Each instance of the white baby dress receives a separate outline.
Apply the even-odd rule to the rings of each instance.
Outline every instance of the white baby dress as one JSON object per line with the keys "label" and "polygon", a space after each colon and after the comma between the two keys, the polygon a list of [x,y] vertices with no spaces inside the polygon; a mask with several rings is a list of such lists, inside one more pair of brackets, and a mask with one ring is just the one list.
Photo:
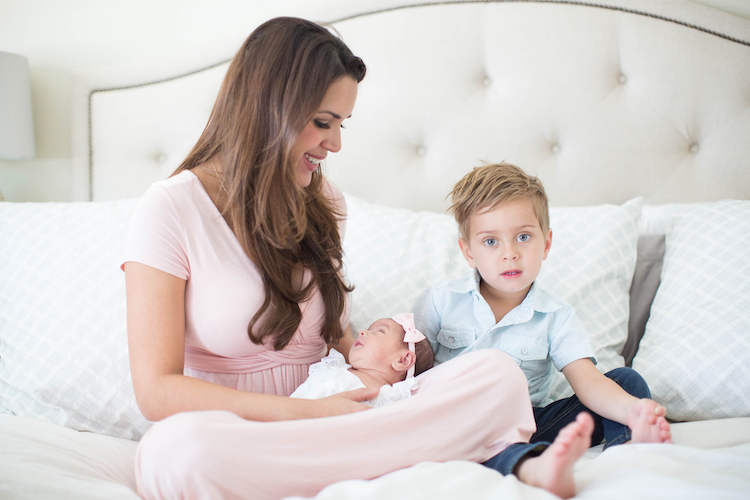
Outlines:
{"label": "white baby dress", "polygon": [[[331,349],[328,355],[322,358],[321,361],[310,366],[308,379],[294,391],[290,397],[305,399],[319,399],[342,392],[366,387],[357,376],[349,371],[351,365],[347,364],[343,355],[334,349]],[[391,385],[382,386],[377,397],[364,403],[374,407],[383,406],[410,397],[418,387],[416,379],[412,378]]]}

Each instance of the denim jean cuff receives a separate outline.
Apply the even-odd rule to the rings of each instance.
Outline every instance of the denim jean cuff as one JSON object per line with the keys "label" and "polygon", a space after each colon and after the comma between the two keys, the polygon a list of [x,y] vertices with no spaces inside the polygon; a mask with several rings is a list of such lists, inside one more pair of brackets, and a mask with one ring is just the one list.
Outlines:
{"label": "denim jean cuff", "polygon": [[550,443],[541,442],[535,443],[518,443],[511,445],[494,457],[482,464],[497,471],[504,475],[510,475],[515,473],[514,469],[519,463],[528,458],[532,458],[541,455]]}
{"label": "denim jean cuff", "polygon": [[631,430],[626,426],[623,433],[619,435],[610,441],[605,442],[603,449],[605,451],[608,447],[623,444],[631,440],[632,438],[632,434]]}

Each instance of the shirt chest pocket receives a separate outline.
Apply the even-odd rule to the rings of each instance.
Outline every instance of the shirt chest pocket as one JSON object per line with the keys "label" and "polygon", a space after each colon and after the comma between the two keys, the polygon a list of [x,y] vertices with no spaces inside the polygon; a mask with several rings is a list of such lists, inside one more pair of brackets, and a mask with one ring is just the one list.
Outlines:
{"label": "shirt chest pocket", "polygon": [[548,361],[549,351],[549,347],[547,343],[536,340],[523,336],[505,336],[501,339],[498,347],[505,352],[511,355],[528,375],[537,371],[546,372]]}
{"label": "shirt chest pocket", "polygon": [[450,325],[444,324],[441,329],[437,337],[437,340],[440,345],[451,350],[464,348],[471,344],[476,339],[476,329],[469,327],[457,325]]}

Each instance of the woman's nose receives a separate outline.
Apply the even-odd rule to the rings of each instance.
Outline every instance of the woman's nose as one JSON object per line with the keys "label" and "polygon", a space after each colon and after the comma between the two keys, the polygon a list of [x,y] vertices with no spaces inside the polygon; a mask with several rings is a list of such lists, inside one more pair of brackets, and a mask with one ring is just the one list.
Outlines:
{"label": "woman's nose", "polygon": [[335,153],[341,150],[341,131],[340,127],[335,127],[330,130],[330,133],[323,142],[322,146],[330,152]]}

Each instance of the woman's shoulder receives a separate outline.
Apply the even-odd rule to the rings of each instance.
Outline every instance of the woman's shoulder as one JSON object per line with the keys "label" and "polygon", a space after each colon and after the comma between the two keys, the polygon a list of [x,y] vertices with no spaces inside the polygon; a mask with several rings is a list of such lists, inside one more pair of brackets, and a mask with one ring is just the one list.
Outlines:
{"label": "woman's shoulder", "polygon": [[154,183],[145,191],[141,198],[140,203],[141,206],[155,209],[160,212],[166,210],[171,210],[175,209],[181,211],[195,207],[201,198],[200,192],[203,188],[198,178],[191,171],[183,171],[178,174]]}
{"label": "woman's shoulder", "polygon": [[145,191],[144,196],[164,196],[170,194],[174,194],[185,191],[192,190],[195,186],[195,184],[200,182],[196,176],[188,169],[177,174],[155,182]]}

